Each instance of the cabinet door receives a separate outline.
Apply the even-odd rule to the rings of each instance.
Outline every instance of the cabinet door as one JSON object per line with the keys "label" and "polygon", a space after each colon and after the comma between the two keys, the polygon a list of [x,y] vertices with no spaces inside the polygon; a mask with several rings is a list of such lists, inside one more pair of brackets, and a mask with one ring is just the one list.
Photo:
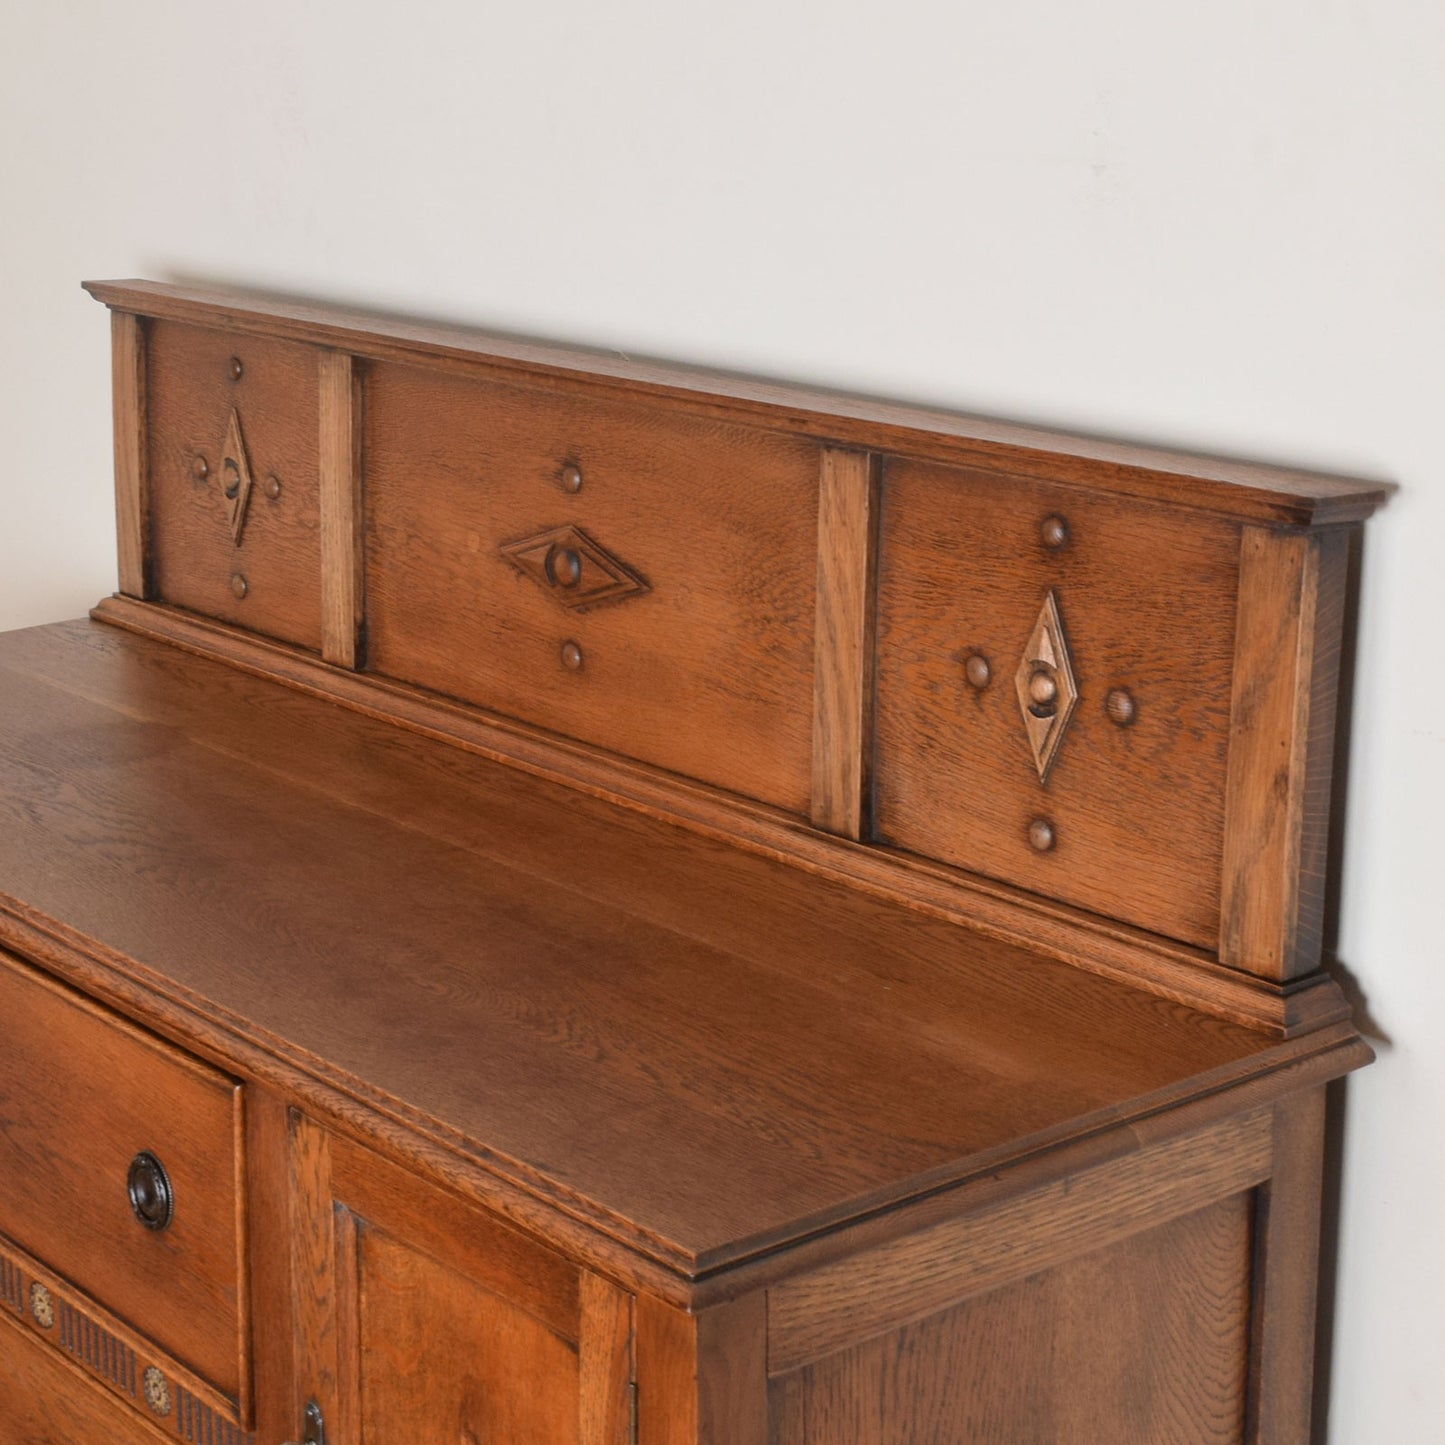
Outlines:
{"label": "cabinet door", "polygon": [[296,1117],[293,1121],[293,1197],[299,1388],[321,1406],[328,1440],[347,1445],[578,1445],[626,1445],[631,1433],[632,1329],[631,1296],[460,1197],[417,1180],[408,1170]]}

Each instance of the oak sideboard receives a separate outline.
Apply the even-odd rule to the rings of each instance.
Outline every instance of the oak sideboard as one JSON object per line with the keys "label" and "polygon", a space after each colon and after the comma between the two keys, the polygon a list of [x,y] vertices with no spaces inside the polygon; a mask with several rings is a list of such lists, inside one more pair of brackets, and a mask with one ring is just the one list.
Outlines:
{"label": "oak sideboard", "polygon": [[1310,1430],[1326,1086],[1371,1057],[1322,961],[1341,669],[1361,527],[1385,486],[1178,453],[238,291],[121,281],[87,286],[111,311],[119,588],[86,619],[0,635],[0,1440],[17,1445],[861,1445],[1305,1445]]}

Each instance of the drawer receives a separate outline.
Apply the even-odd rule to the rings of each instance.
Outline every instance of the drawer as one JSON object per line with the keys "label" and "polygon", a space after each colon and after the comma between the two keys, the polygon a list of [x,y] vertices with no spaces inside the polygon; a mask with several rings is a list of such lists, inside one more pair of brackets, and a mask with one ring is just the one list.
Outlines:
{"label": "drawer", "polygon": [[[74,1328],[88,1340],[99,1327],[111,1338],[144,1337],[233,1402],[241,1398],[244,1284],[242,1259],[241,1088],[237,1082],[102,1010],[0,953],[0,1117],[0,1253],[23,1252],[21,1264],[7,1263],[7,1274],[56,1282],[62,1308],[69,1309],[67,1285],[100,1307]],[[133,1162],[144,1153],[159,1161],[170,1187],[173,1213],[160,1229],[143,1224],[131,1200]],[[58,1337],[66,1320],[36,1326]],[[149,1181],[137,1170],[133,1187],[141,1194]]]}
{"label": "drawer", "polygon": [[544,393],[396,364],[368,369],[365,387],[366,538],[369,660],[375,670],[795,812],[805,812],[809,801],[819,454],[814,442],[558,386]]}
{"label": "drawer", "polygon": [[318,451],[318,353],[306,346],[155,320],[147,333],[148,474],[151,500],[151,545],[155,591],[162,600],[301,646],[319,650],[321,626]]}
{"label": "drawer", "polygon": [[[1097,495],[1018,477],[899,459],[885,469],[879,565],[875,817],[879,840],[1200,946],[1214,946],[1219,930],[1225,788],[1240,542],[1238,525],[1206,515]],[[1019,689],[1033,680],[1035,663],[1044,693],[1026,716]]]}

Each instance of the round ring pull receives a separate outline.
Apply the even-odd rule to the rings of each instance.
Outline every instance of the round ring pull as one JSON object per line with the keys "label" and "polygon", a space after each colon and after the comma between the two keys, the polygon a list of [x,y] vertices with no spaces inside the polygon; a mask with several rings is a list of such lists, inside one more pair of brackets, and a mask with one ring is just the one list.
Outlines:
{"label": "round ring pull", "polygon": [[137,1220],[147,1229],[158,1232],[166,1229],[172,1221],[174,1213],[174,1194],[167,1172],[159,1159],[147,1150],[135,1156],[130,1166],[127,1184],[130,1203]]}

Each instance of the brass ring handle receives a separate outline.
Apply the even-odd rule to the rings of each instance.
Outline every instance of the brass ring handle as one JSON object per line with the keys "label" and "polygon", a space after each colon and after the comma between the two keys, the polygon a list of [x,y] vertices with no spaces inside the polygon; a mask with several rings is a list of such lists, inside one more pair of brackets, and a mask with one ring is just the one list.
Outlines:
{"label": "brass ring handle", "polygon": [[137,1220],[148,1230],[159,1232],[164,1230],[171,1224],[174,1214],[174,1192],[168,1174],[160,1160],[148,1151],[142,1151],[132,1160],[128,1175],[127,1190],[130,1203]]}

